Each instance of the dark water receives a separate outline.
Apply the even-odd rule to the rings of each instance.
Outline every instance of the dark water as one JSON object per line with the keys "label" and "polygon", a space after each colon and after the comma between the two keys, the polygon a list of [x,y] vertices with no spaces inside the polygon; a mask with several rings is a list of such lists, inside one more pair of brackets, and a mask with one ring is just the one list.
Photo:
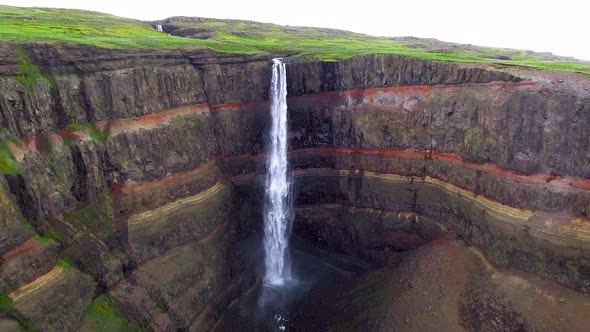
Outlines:
{"label": "dark water", "polygon": [[329,325],[341,319],[338,300],[354,282],[360,274],[370,268],[366,263],[352,258],[334,254],[315,248],[298,239],[292,239],[291,244],[292,268],[294,279],[285,286],[280,288],[274,288],[264,287],[260,281],[256,287],[233,304],[224,314],[215,331],[323,331],[328,329]]}

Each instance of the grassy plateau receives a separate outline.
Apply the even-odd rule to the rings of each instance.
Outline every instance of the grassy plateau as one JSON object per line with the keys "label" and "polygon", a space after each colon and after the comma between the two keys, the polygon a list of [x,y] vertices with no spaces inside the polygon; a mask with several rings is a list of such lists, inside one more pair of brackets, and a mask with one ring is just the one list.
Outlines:
{"label": "grassy plateau", "polygon": [[183,18],[173,18],[159,22],[164,26],[165,34],[155,30],[152,22],[139,21],[96,12],[66,9],[24,8],[0,6],[0,41],[15,43],[49,42],[109,49],[209,49],[217,52],[241,55],[269,55],[319,59],[325,61],[337,61],[368,54],[391,54],[428,60],[479,63],[497,63],[547,69],[574,71],[590,74],[590,63],[546,53],[505,49],[499,49],[447,43],[431,39],[377,37],[337,30],[317,28],[284,26],[249,21]]}

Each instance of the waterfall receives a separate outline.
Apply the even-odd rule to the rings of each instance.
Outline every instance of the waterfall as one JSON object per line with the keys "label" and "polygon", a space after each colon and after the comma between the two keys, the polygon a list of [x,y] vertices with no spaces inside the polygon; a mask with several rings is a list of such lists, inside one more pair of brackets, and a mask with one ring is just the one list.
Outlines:
{"label": "waterfall", "polygon": [[162,25],[158,24],[157,23],[156,28],[158,32],[163,32],[163,30]]}
{"label": "waterfall", "polygon": [[272,76],[270,91],[270,108],[272,119],[271,136],[268,152],[267,174],[265,194],[264,235],[265,263],[266,268],[264,281],[266,285],[277,286],[283,285],[291,276],[288,248],[288,244],[292,220],[292,211],[289,196],[291,184],[288,177],[287,144],[287,103],[286,99],[287,89],[285,64],[279,59],[273,59]]}

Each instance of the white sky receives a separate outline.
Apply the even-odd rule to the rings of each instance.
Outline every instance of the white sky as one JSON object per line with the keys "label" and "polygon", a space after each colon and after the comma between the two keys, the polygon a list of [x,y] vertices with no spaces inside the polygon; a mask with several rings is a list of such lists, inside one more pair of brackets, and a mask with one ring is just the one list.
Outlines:
{"label": "white sky", "polygon": [[254,0],[231,1],[215,0],[188,1],[176,0],[146,1],[102,0],[0,0],[2,5],[74,8],[99,11],[126,17],[147,20],[163,19],[172,16],[196,16],[218,18],[244,19],[288,25],[325,27],[348,30],[372,35],[429,37],[451,42],[468,43],[476,45],[547,51],[557,54],[590,60],[590,3],[586,0],[496,0],[492,1],[464,0],[401,0],[379,1],[363,0],[359,1],[343,0],[336,1],[308,0],[288,0],[284,1]]}

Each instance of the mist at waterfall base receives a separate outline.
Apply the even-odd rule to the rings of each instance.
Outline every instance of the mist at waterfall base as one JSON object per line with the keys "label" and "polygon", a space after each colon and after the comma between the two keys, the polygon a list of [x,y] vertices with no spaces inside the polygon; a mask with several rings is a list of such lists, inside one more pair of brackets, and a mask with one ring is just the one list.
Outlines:
{"label": "mist at waterfall base", "polygon": [[280,331],[321,330],[322,313],[315,310],[316,304],[328,298],[330,293],[339,292],[339,287],[347,284],[358,273],[342,268],[339,264],[342,259],[330,259],[332,254],[316,248],[297,238],[290,239],[293,220],[292,187],[287,156],[287,87],[285,63],[278,59],[273,59],[270,102],[271,126],[269,136],[267,170],[263,211],[263,228],[241,243],[241,252],[248,253],[246,264],[256,270],[259,282],[257,286],[230,306],[216,328],[217,331]]}
{"label": "mist at waterfall base", "polygon": [[262,258],[264,253],[263,242],[263,231],[261,230],[241,243],[241,252],[248,253],[247,264],[253,267],[259,277],[259,282],[225,311],[214,331],[325,331],[329,323],[342,318],[341,313],[334,314],[337,302],[342,294],[346,292],[364,270],[355,260],[318,248],[297,236],[293,236],[290,241],[291,280],[280,287],[264,285],[263,279],[265,272],[264,262]]}

